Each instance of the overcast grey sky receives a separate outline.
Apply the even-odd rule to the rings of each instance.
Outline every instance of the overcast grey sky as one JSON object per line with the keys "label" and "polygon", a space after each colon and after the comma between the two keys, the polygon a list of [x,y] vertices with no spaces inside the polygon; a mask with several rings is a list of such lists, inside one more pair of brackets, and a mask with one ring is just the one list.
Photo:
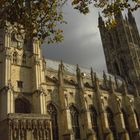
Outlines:
{"label": "overcast grey sky", "polygon": [[[94,71],[100,71],[106,70],[105,58],[104,57],[102,45],[99,31],[98,26],[98,11],[94,7],[88,15],[84,15],[80,14],[77,10],[74,10],[68,3],[64,8],[64,14],[65,20],[69,23],[67,24],[62,26],[64,31],[64,40],[62,43],[51,45],[45,44],[42,50],[43,50],[43,55],[47,58],[54,60],[60,61],[62,59],[64,62],[76,65],[77,64],[78,64],[83,67],[88,68],[93,67]],[[138,10],[138,11],[134,13],[136,18],[137,24],[140,32],[140,10]]]}

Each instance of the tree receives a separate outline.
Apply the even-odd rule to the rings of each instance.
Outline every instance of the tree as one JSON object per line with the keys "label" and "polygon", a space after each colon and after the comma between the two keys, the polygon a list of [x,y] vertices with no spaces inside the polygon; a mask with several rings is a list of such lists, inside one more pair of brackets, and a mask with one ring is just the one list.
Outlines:
{"label": "tree", "polygon": [[111,16],[118,13],[118,12],[122,11],[127,8],[128,9],[130,9],[132,11],[137,10],[140,6],[140,0],[73,0],[72,5],[73,5],[75,9],[77,9],[82,13],[87,14],[89,11],[89,5],[91,5],[91,4],[98,8],[101,8],[101,10],[104,14],[104,16]]}
{"label": "tree", "polygon": [[[1,28],[5,28],[7,29],[9,24],[6,23],[10,23],[10,27],[12,25],[16,32],[19,34],[23,33],[23,30],[25,32],[26,36],[27,37],[31,39],[34,37],[40,38],[38,39],[43,40],[47,37],[47,39],[49,43],[54,42],[59,42],[63,40],[63,34],[62,36],[63,30],[59,29],[57,25],[64,23],[62,7],[68,0],[0,0],[0,26]],[[89,8],[92,3],[95,7],[102,9],[101,10],[104,14],[104,16],[111,16],[117,13],[118,11],[123,10],[126,8],[133,10],[131,11],[135,10],[140,7],[140,0],[89,0],[72,0],[72,4],[74,8],[78,10],[82,13],[85,14],[89,13]]]}
{"label": "tree", "polygon": [[47,37],[47,40],[50,42],[58,42],[62,40],[63,39],[62,32],[57,26],[57,24],[61,24],[65,22],[64,21],[62,11],[62,7],[64,0],[0,0],[0,24],[1,28],[8,28],[9,22],[13,27],[17,33],[18,34],[23,34],[23,30],[27,37],[27,38],[31,38],[36,37],[42,40]]}

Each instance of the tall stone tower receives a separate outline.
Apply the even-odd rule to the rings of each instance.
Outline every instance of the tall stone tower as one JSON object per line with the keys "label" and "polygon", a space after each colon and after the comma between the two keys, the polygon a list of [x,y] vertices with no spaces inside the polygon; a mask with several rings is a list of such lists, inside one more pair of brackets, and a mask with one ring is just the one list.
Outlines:
{"label": "tall stone tower", "polygon": [[[44,139],[50,139],[51,135],[47,135],[47,128],[50,127],[51,122],[49,119],[48,115],[45,114],[45,109],[46,109],[43,105],[45,101],[45,97],[42,90],[42,83],[44,82],[45,78],[43,66],[43,60],[40,51],[40,42],[35,37],[33,40],[33,49],[27,47],[29,41],[25,41],[24,34],[22,37],[18,35],[12,27],[10,27],[6,30],[4,29],[0,29],[0,136],[6,140],[25,139],[29,140],[33,139],[37,139],[39,130],[40,132],[40,138],[44,130],[41,131],[40,127],[44,126],[46,127]],[[38,132],[36,132],[36,123],[40,124],[37,126]],[[51,128],[49,130],[51,133]]]}
{"label": "tall stone tower", "polygon": [[135,84],[139,85],[140,75],[140,39],[139,34],[136,23],[135,19],[130,11],[128,13],[128,17],[123,18],[122,14],[120,13],[115,16],[116,24],[117,25],[111,28],[108,28],[103,20],[101,16],[100,15],[98,20],[99,22],[99,28],[101,36],[104,52],[106,60],[107,68],[108,72],[114,75],[118,75],[125,79],[129,84],[135,83]]}

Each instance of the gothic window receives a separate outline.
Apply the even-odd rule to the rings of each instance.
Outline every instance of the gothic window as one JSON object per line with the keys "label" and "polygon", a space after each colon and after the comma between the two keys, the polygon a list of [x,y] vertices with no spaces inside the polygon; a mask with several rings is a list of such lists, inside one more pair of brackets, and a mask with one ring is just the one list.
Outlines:
{"label": "gothic window", "polygon": [[120,72],[119,67],[117,63],[118,62],[114,62],[113,66],[114,66],[115,73],[120,76]]}
{"label": "gothic window", "polygon": [[99,138],[98,128],[97,119],[97,113],[94,107],[92,106],[90,106],[89,111],[90,109],[90,114],[92,126],[92,128],[95,132],[98,140]]}
{"label": "gothic window", "polygon": [[58,132],[58,128],[57,115],[57,111],[55,106],[51,103],[47,106],[47,110],[51,117],[52,123],[52,130],[53,136],[53,140],[58,140],[59,139]]}
{"label": "gothic window", "polygon": [[23,64],[26,64],[26,54],[23,54],[22,61]]}
{"label": "gothic window", "polygon": [[70,109],[71,118],[73,131],[74,133],[75,140],[80,140],[80,133],[79,120],[79,115],[77,109],[73,106],[71,106]]}
{"label": "gothic window", "polygon": [[13,55],[13,63],[16,64],[17,64],[17,52],[14,52]]}
{"label": "gothic window", "polygon": [[17,87],[19,88],[23,88],[23,81],[17,81]]}
{"label": "gothic window", "polygon": [[119,36],[117,30],[115,30],[115,33],[117,42],[117,46],[120,47],[121,43],[120,42]]}
{"label": "gothic window", "polygon": [[114,140],[115,140],[119,139],[117,137],[116,125],[115,127],[114,117],[113,113],[110,108],[108,108],[106,109],[108,121],[110,130],[111,130],[113,134]]}
{"label": "gothic window", "polygon": [[15,101],[15,113],[31,113],[31,105],[29,101],[27,99],[23,98],[17,98]]}
{"label": "gothic window", "polygon": [[[129,69],[127,64],[124,60],[124,59],[121,58],[120,61],[121,66],[123,74],[124,75],[120,75],[125,78],[126,77],[127,77],[128,82],[131,83],[131,82],[128,71]],[[124,76],[125,74],[125,77]]]}
{"label": "gothic window", "polygon": [[110,32],[109,35],[110,43],[111,47],[114,47],[113,38]]}

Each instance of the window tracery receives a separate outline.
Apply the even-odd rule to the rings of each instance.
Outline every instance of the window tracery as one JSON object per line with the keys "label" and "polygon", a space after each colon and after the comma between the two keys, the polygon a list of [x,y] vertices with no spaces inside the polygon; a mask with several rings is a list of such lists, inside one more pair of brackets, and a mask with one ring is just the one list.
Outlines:
{"label": "window tracery", "polygon": [[17,98],[15,101],[15,113],[31,113],[31,105],[29,101],[27,99],[23,98]]}
{"label": "window tracery", "polygon": [[52,121],[52,129],[53,135],[52,133],[53,137],[53,140],[59,140],[58,132],[58,128],[57,115],[57,111],[55,106],[51,103],[47,106],[47,110],[51,117]]}
{"label": "window tracery", "polygon": [[89,109],[90,113],[91,120],[92,126],[92,128],[95,132],[98,140],[99,138],[98,126],[97,121],[97,113],[94,107],[92,106],[91,105]]}
{"label": "window tracery", "polygon": [[77,110],[74,106],[70,106],[70,112],[71,116],[72,126],[74,134],[75,140],[80,140],[80,133],[79,120],[79,114]]}

